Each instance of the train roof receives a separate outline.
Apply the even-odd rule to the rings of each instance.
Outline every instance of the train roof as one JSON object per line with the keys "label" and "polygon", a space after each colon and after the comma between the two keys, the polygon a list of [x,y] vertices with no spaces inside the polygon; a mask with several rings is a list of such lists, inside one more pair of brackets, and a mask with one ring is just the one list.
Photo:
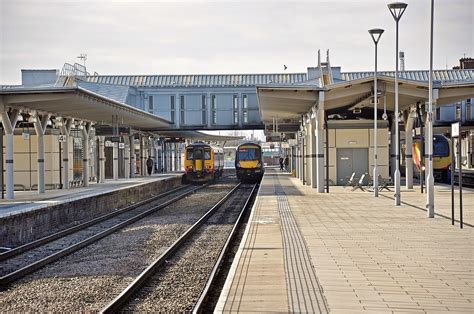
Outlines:
{"label": "train roof", "polygon": [[250,142],[245,142],[247,143],[243,143],[237,146],[237,149],[242,146],[256,146],[260,148],[261,148],[261,145],[260,145],[256,143]]}
{"label": "train roof", "polygon": [[223,150],[223,148],[219,146],[212,145],[204,142],[197,142],[190,144],[186,146],[186,148],[191,147],[208,147],[219,150]]}

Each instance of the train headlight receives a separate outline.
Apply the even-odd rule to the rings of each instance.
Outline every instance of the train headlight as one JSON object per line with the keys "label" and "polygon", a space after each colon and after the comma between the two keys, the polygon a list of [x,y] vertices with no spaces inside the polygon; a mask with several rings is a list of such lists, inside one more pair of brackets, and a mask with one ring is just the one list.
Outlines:
{"label": "train headlight", "polygon": [[262,166],[262,165],[259,161],[256,166],[258,168]]}
{"label": "train headlight", "polygon": [[237,166],[239,169],[241,167],[240,163],[237,163],[236,167]]}

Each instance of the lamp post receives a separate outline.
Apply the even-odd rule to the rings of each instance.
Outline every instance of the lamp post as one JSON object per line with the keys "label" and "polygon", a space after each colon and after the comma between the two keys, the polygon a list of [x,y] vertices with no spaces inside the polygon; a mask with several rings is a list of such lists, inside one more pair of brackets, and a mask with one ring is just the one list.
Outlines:
{"label": "lamp post", "polygon": [[388,4],[388,7],[396,23],[396,49],[395,58],[396,62],[395,81],[395,107],[394,111],[395,117],[395,157],[396,157],[394,178],[395,180],[395,203],[398,207],[400,204],[400,174],[399,165],[400,161],[399,144],[399,122],[398,89],[398,23],[402,16],[407,6],[407,3],[398,2]]}
{"label": "lamp post", "polygon": [[432,106],[433,100],[433,33],[434,25],[433,21],[434,17],[434,0],[431,0],[431,10],[430,33],[430,57],[429,80],[429,93],[428,126],[428,150],[427,154],[428,160],[428,174],[426,182],[427,192],[427,212],[428,218],[434,218],[434,185],[433,162],[433,110]]}
{"label": "lamp post", "polygon": [[377,158],[377,125],[378,119],[377,115],[378,105],[378,98],[377,75],[377,49],[379,40],[384,31],[383,29],[371,29],[368,31],[371,36],[375,45],[375,60],[374,83],[374,162],[373,177],[374,197],[378,197],[378,179]]}

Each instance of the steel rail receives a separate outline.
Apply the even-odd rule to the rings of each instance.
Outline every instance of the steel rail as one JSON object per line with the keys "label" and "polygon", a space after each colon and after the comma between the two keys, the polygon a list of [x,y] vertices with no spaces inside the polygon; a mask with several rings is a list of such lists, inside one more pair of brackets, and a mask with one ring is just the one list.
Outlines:
{"label": "steel rail", "polygon": [[0,261],[3,261],[23,253],[27,251],[48,243],[75,232],[82,230],[91,226],[109,219],[126,212],[134,209],[138,207],[154,201],[160,198],[179,191],[189,186],[190,185],[185,185],[172,190],[168,191],[131,205],[125,207],[113,212],[106,214],[72,227],[62,230],[58,232],[33,241],[17,247],[7,251],[0,254]]}
{"label": "steel rail", "polygon": [[189,239],[196,229],[200,227],[216,210],[220,208],[223,203],[242,185],[239,182],[235,187],[220,200],[195,223],[183,234],[154,261],[139,275],[135,279],[130,285],[126,288],[112,301],[101,310],[100,313],[114,313],[120,311],[123,305],[127,303],[136,292],[141,289],[150,277],[154,275],[160,266],[185,243],[185,241]]}
{"label": "steel rail", "polygon": [[81,241],[57,252],[51,255],[6,275],[0,278],[0,288],[4,287],[10,283],[44,266],[91,244],[106,236],[107,236],[122,228],[135,222],[159,210],[168,206],[201,188],[205,186],[201,186],[195,188],[159,205],[139,214],[124,221],[95,235]]}
{"label": "steel rail", "polygon": [[208,294],[212,286],[216,280],[218,271],[222,263],[225,256],[230,249],[230,245],[233,241],[237,233],[237,229],[241,223],[254,195],[258,189],[260,185],[259,183],[255,183],[253,187],[251,192],[244,205],[241,212],[230,233],[213,268],[209,276],[205,286],[198,300],[195,304],[192,312],[193,314],[202,313],[204,304],[208,297]]}

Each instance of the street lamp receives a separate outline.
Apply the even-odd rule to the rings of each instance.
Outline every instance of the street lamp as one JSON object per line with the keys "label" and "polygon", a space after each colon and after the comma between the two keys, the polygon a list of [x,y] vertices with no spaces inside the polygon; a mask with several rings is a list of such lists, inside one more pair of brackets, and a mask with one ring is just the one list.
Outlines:
{"label": "street lamp", "polygon": [[378,98],[377,75],[377,49],[379,40],[384,31],[383,29],[371,29],[368,31],[371,36],[374,42],[375,46],[375,60],[374,83],[374,163],[373,176],[374,196],[378,198],[378,179],[377,158],[377,124],[378,116],[377,118],[378,102]]}
{"label": "street lamp", "polygon": [[429,93],[428,126],[428,153],[428,173],[426,185],[427,189],[427,212],[428,218],[434,218],[434,184],[433,161],[433,110],[432,106],[433,100],[433,37],[434,25],[433,21],[434,17],[434,0],[431,0],[431,10],[430,33],[430,58],[429,81]]}
{"label": "street lamp", "polygon": [[399,51],[398,46],[398,23],[400,19],[405,11],[407,4],[401,2],[389,3],[388,7],[396,23],[396,54],[395,52],[396,60],[395,83],[395,107],[394,111],[395,117],[395,155],[396,159],[395,166],[395,172],[394,176],[395,182],[395,203],[398,207],[400,204],[400,174],[399,165],[400,161],[399,148],[399,124],[398,91],[398,55]]}

